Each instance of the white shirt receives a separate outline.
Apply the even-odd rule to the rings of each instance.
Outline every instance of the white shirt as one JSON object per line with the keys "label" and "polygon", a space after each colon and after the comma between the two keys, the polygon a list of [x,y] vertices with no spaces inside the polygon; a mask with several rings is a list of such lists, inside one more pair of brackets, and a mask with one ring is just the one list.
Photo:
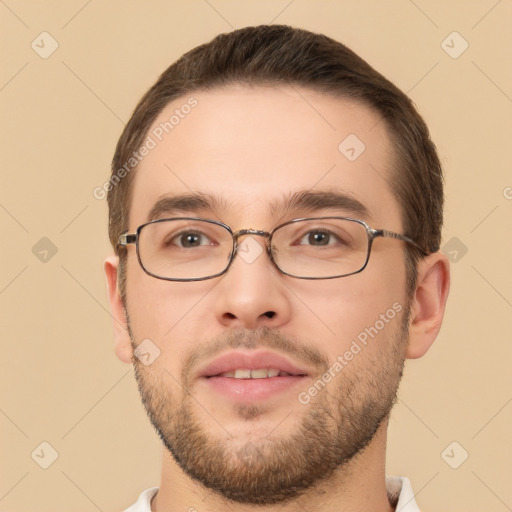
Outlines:
{"label": "white shirt", "polygon": [[[409,479],[405,477],[392,477],[386,477],[386,485],[389,496],[393,499],[399,498],[394,512],[420,512],[415,500],[414,494]],[[154,487],[146,490],[141,493],[136,503],[122,512],[151,512],[151,501],[158,491],[158,487]]]}

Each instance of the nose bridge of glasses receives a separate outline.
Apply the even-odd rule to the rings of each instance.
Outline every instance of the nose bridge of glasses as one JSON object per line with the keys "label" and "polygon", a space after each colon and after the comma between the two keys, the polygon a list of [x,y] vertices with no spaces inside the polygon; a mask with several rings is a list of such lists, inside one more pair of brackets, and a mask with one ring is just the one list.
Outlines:
{"label": "nose bridge of glasses", "polygon": [[261,236],[265,238],[269,239],[271,233],[263,230],[251,229],[252,228],[248,229],[242,229],[237,231],[232,234],[233,238],[235,241],[237,245],[238,243],[238,239],[242,236],[252,235],[255,236]]}

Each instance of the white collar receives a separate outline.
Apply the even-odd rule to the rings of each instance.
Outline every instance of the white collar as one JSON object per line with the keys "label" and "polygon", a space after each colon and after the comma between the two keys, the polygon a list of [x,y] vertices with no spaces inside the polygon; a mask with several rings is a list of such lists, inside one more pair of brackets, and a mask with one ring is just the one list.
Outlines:
{"label": "white collar", "polygon": [[415,498],[410,481],[407,477],[389,476],[386,479],[386,486],[388,494],[393,503],[396,501],[395,512],[420,512],[415,500]]}

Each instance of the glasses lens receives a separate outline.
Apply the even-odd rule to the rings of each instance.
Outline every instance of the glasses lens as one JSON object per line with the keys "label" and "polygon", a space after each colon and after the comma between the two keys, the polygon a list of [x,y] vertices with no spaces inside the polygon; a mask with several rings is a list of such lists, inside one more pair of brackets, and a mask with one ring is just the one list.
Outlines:
{"label": "glasses lens", "polygon": [[273,256],[275,262],[282,271],[295,277],[312,278],[321,278],[338,277],[358,272],[365,264],[368,252],[368,237],[365,226],[357,222],[344,219],[327,218],[296,221],[286,224],[275,231],[272,238]]}
{"label": "glasses lens", "polygon": [[233,248],[233,243],[231,233],[221,225],[204,220],[184,219],[167,219],[145,225],[140,231],[138,243],[140,261],[144,269],[155,276],[170,279],[203,279],[220,273],[227,267]]}

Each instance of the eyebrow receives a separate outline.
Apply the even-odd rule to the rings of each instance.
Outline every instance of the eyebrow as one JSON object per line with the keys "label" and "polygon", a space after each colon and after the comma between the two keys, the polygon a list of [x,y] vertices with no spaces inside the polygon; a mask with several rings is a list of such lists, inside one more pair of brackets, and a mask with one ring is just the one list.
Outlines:
{"label": "eyebrow", "polygon": [[360,201],[353,196],[347,193],[335,191],[300,191],[290,195],[283,200],[271,203],[270,207],[272,214],[281,213],[282,217],[297,212],[313,213],[323,210],[331,210],[336,211],[343,210],[343,212],[365,219],[372,218],[369,209]]}
{"label": "eyebrow", "polygon": [[[296,213],[302,215],[313,213],[323,210],[340,211],[365,219],[371,218],[369,210],[363,203],[348,193],[329,191],[298,191],[278,200],[271,201],[269,209],[272,215],[279,215],[283,217]],[[199,211],[215,212],[229,209],[229,204],[225,199],[215,195],[200,193],[192,193],[163,197],[157,201],[148,213],[147,222],[162,218],[168,215],[174,215],[180,213],[193,213]]]}
{"label": "eyebrow", "polygon": [[163,217],[166,215],[180,213],[191,213],[200,210],[207,210],[212,212],[222,208],[227,208],[226,201],[219,197],[210,194],[198,193],[191,193],[172,196],[166,196],[158,200],[150,210],[147,217],[147,222],[149,222]]}

